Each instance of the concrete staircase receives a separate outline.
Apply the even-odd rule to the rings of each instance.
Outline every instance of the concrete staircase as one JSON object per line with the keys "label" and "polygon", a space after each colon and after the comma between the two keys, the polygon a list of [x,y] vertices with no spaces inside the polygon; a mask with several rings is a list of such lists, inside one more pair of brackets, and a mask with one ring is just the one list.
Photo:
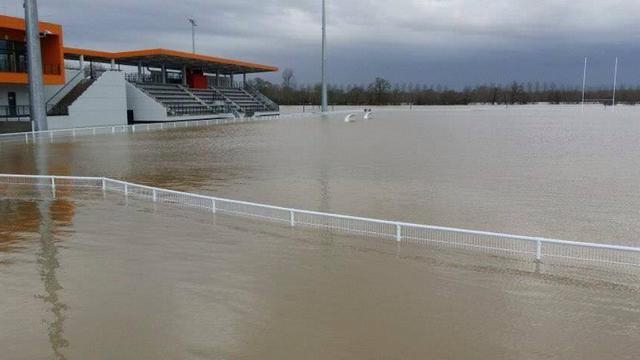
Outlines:
{"label": "concrete staircase", "polygon": [[96,80],[95,78],[84,78],[77,83],[74,87],[53,106],[49,109],[47,109],[47,116],[60,116],[69,114],[69,106],[73,104]]}

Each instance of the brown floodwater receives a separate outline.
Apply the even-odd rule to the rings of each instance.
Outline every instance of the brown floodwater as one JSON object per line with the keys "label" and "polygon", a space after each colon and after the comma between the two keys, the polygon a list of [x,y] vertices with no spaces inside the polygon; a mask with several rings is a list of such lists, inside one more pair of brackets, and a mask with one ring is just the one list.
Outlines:
{"label": "brown floodwater", "polygon": [[[207,214],[122,200],[121,196],[59,188],[54,199],[49,191],[10,186],[0,188],[0,341],[3,359],[296,359],[300,358],[375,359],[635,359],[640,351],[640,295],[638,270],[576,265],[542,264],[461,250],[295,229],[249,219]],[[539,108],[517,109],[437,109],[420,112],[378,112],[374,120],[345,125],[340,116],[123,135],[56,139],[38,144],[0,143],[0,172],[106,176],[171,188],[287,206],[417,222],[583,240],[637,245],[640,165],[636,109],[613,113],[594,110],[579,115],[574,109]]]}

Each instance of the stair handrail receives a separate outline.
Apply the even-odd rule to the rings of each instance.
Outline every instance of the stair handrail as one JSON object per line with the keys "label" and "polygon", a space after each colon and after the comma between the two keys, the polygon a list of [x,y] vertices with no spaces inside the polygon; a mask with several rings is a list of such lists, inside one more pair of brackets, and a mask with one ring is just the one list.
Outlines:
{"label": "stair handrail", "polygon": [[[111,71],[112,70],[108,70],[100,72],[95,76],[85,77],[79,82],[75,84],[73,89],[69,90],[56,104],[47,108],[47,112],[52,112],[52,115],[68,115],[69,109],[70,106],[95,82],[107,71]],[[90,80],[91,82],[83,91],[79,96],[70,103],[63,107],[59,108],[60,102],[61,101],[79,85],[85,80]]]}
{"label": "stair handrail", "polygon": [[[78,76],[83,75],[84,75],[84,71],[85,70],[81,69],[68,81],[46,101],[45,106],[47,110],[49,110],[50,102],[57,96],[73,82]],[[74,88],[76,84],[75,83]]]}
{"label": "stair handrail", "polygon": [[211,112],[216,113],[217,113],[216,109],[208,104],[198,96],[192,92],[189,88],[183,85],[178,85],[179,89],[180,88],[203,106],[210,110]]}
{"label": "stair handrail", "polygon": [[236,114],[236,110],[238,112],[244,112],[241,106],[234,101],[229,98],[223,93],[215,87],[209,87],[213,90],[220,96],[222,97],[227,105],[231,104],[234,108],[235,106],[234,114]]}
{"label": "stair handrail", "polygon": [[258,90],[254,87],[248,84],[245,84],[245,89],[249,91],[254,96],[264,103],[271,109],[275,111],[279,111],[279,105],[277,104],[272,100],[263,94]]}

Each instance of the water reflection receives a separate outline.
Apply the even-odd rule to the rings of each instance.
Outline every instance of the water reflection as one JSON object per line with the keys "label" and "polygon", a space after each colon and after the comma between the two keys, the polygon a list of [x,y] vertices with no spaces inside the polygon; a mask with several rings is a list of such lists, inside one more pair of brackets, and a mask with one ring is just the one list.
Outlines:
{"label": "water reflection", "polygon": [[[638,292],[615,274],[602,275],[579,268],[563,271],[543,265],[473,254],[297,229],[245,219],[218,217],[212,225],[210,214],[202,214],[201,224],[181,209],[140,210],[133,200],[126,209],[120,196],[117,204],[79,207],[67,199],[75,194],[61,186],[54,200],[48,188],[43,188],[36,201],[0,201],[0,235],[7,255],[15,255],[9,244],[20,243],[37,262],[37,275],[29,274],[32,263],[12,264],[3,268],[19,269],[0,280],[10,286],[16,273],[37,282],[36,287],[13,287],[13,300],[36,294],[38,307],[45,303],[47,314],[18,309],[16,318],[44,319],[44,331],[20,335],[58,359],[95,358],[303,358],[315,355],[327,358],[556,358],[578,359],[631,358],[638,353]],[[524,141],[519,129],[490,130],[468,119],[463,127],[454,121],[430,124],[428,131],[417,131],[423,123],[411,120],[407,129],[379,121],[359,122],[347,128],[340,122],[254,124],[172,132],[94,137],[43,145],[49,153],[36,155],[32,146],[1,147],[0,172],[102,175],[256,201],[316,209],[447,224],[462,222],[494,229],[507,222],[524,232],[522,222],[531,219],[531,230],[539,230],[541,222],[561,219],[574,228],[572,217],[523,212],[548,205],[548,177],[578,179],[571,162],[551,156],[529,157],[546,149]],[[588,219],[619,219],[610,203],[602,203],[598,210],[580,206],[575,189],[594,189],[591,177],[577,186],[554,189],[553,195],[566,200]],[[567,156],[585,162],[585,148],[574,145]],[[630,193],[622,190],[611,194],[594,192],[596,199]],[[619,212],[636,208],[636,198],[631,198]],[[24,233],[37,233],[37,241],[24,241]],[[561,148],[545,131],[533,131]],[[637,186],[633,172],[621,178]],[[599,177],[610,163],[602,159]],[[635,226],[624,228],[632,235]],[[173,348],[177,356],[166,355]],[[566,172],[558,172],[558,162]],[[637,284],[636,276],[627,282]]]}
{"label": "water reflection", "polygon": [[[36,255],[40,278],[43,284],[44,294],[39,294],[35,296],[42,300],[49,309],[54,320],[43,319],[43,323],[47,325],[47,332],[49,340],[55,359],[62,360],[67,359],[61,350],[69,346],[69,342],[64,335],[64,328],[65,314],[68,310],[68,306],[60,299],[59,292],[64,290],[57,277],[57,271],[61,266],[59,259],[59,246],[55,237],[60,227],[71,225],[75,209],[74,203],[63,198],[71,194],[72,188],[59,187],[56,191],[46,187],[38,187],[39,198],[44,200],[38,201],[38,227],[37,231],[40,235],[40,248]],[[73,142],[60,145],[61,151],[67,156],[51,158],[47,147],[35,145],[35,158],[33,162],[36,166],[35,170],[37,174],[52,174],[71,175],[68,163],[61,160],[73,156]]]}
{"label": "water reflection", "polygon": [[69,346],[69,342],[64,335],[64,329],[65,313],[69,307],[62,302],[58,292],[64,290],[57,277],[57,271],[61,265],[59,261],[59,249],[54,236],[54,222],[50,212],[52,205],[51,201],[45,200],[38,203],[39,215],[40,250],[37,254],[37,262],[39,266],[39,272],[43,285],[44,294],[35,295],[40,299],[49,307],[53,320],[44,319],[47,329],[49,340],[56,359],[62,360],[66,358],[62,352],[64,348]]}

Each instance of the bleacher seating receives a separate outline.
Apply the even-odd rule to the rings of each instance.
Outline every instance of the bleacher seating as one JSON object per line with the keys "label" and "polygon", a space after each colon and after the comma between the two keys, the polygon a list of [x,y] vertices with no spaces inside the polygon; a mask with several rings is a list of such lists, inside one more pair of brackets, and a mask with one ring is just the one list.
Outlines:
{"label": "bleacher seating", "polygon": [[258,93],[254,94],[242,88],[213,87],[208,89],[199,89],[187,88],[177,84],[167,84],[138,82],[132,79],[131,83],[138,87],[165,107],[169,116],[201,115],[227,113],[242,113],[246,115],[252,115],[257,112],[271,112],[278,111],[278,106]]}
{"label": "bleacher seating", "polygon": [[167,108],[169,115],[194,115],[211,114],[216,113],[216,110],[204,104],[198,98],[191,94],[179,85],[173,84],[141,83],[136,83],[137,86],[151,96]]}
{"label": "bleacher seating", "polygon": [[215,87],[214,89],[220,93],[227,99],[231,102],[237,105],[241,112],[246,113],[252,114],[258,112],[266,112],[273,111],[269,106],[256,97],[254,96],[244,89],[240,88],[235,88]]}
{"label": "bleacher seating", "polygon": [[208,106],[215,109],[216,111],[229,113],[231,111],[225,101],[226,100],[213,89],[189,89],[187,90],[197,97]]}

